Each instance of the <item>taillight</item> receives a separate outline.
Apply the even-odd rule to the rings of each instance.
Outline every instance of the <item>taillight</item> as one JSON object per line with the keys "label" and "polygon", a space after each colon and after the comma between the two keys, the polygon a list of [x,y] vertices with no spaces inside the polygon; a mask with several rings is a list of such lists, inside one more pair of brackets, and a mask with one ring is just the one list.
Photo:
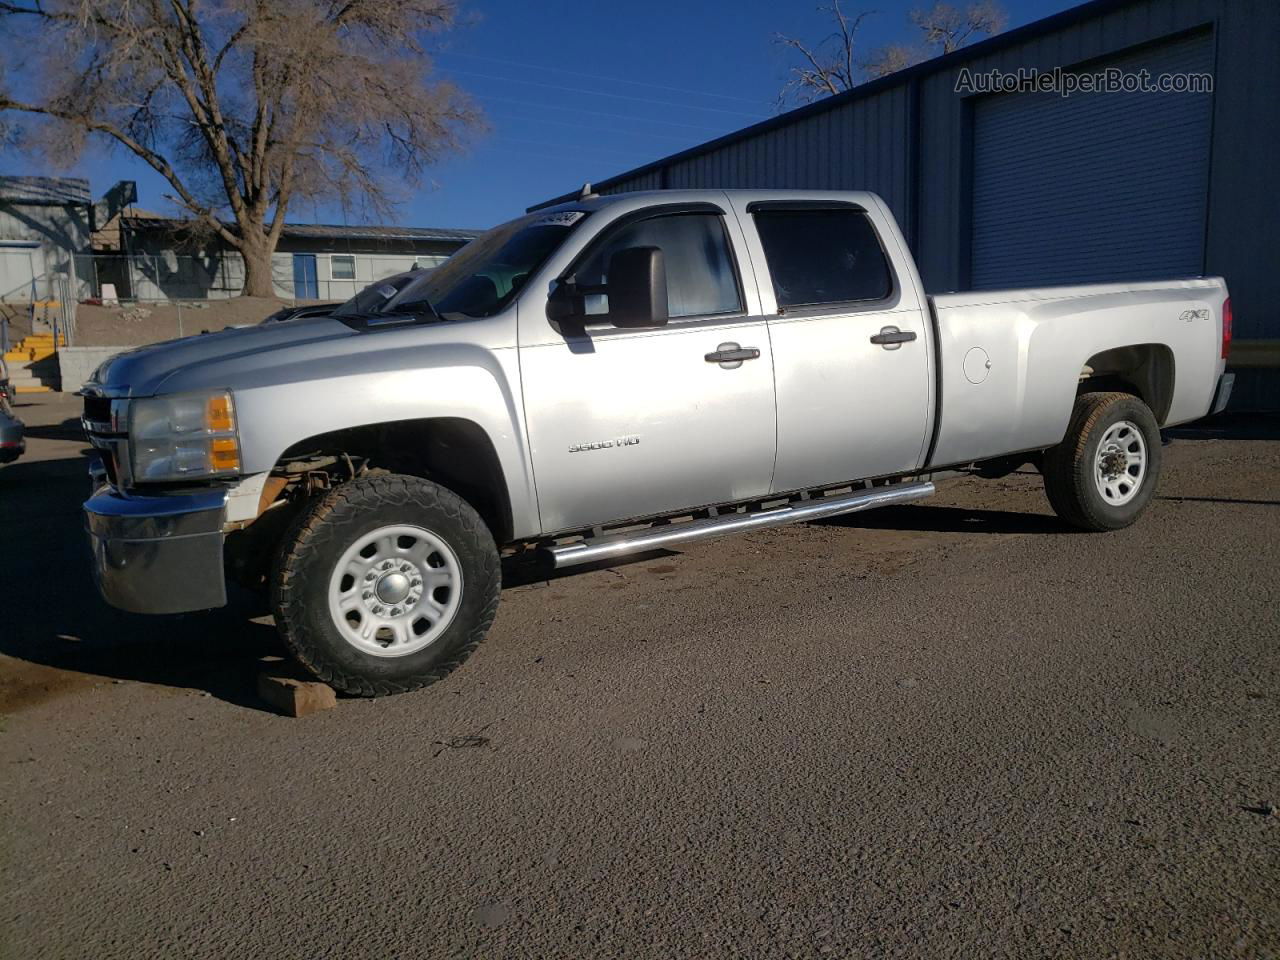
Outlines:
{"label": "taillight", "polygon": [[1227,360],[1230,350],[1233,332],[1233,317],[1230,298],[1229,297],[1224,300],[1222,311],[1222,331],[1221,354],[1222,359]]}

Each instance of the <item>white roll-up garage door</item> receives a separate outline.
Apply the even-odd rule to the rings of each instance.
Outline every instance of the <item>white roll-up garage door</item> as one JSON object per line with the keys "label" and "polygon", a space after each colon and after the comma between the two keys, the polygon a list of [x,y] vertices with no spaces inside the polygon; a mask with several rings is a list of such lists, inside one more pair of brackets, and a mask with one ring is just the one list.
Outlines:
{"label": "white roll-up garage door", "polygon": [[[972,285],[976,288],[1014,287],[1064,283],[1124,281],[1196,275],[1202,272],[1212,104],[1212,93],[1124,93],[1077,93],[1065,99],[1055,94],[1023,93],[990,95],[974,103],[973,154]],[[1133,73],[1146,69],[1153,80],[1165,74],[1212,72],[1211,35],[1202,33],[1089,66],[1090,72],[1113,67]]]}

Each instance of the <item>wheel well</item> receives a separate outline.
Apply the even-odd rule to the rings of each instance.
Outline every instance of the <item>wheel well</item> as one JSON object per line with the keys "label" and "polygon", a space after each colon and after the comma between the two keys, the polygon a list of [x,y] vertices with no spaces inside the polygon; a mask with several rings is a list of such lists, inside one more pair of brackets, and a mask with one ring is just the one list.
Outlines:
{"label": "wheel well", "polygon": [[291,445],[280,457],[275,472],[285,471],[297,461],[326,455],[339,458],[333,472],[341,480],[353,473],[352,460],[361,463],[361,469],[378,469],[421,477],[441,484],[468,502],[480,515],[499,544],[509,541],[512,535],[512,517],[506,482],[495,448],[483,428],[472,421],[459,418],[431,418],[362,425],[309,437]]}
{"label": "wheel well", "polygon": [[1157,422],[1163,424],[1167,417],[1173,396],[1175,378],[1174,359],[1171,349],[1162,344],[1144,344],[1114,348],[1097,353],[1087,360],[1081,371],[1077,394],[1101,391],[1112,391],[1130,393],[1140,398],[1152,411]]}

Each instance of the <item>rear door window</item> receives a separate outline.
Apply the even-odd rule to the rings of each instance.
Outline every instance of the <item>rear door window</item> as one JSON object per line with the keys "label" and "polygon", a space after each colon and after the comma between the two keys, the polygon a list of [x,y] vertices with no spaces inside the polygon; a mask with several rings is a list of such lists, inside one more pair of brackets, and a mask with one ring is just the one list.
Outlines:
{"label": "rear door window", "polygon": [[765,254],[779,308],[812,306],[884,300],[892,293],[893,283],[890,267],[873,226],[864,212],[850,208],[764,209],[754,212],[755,223]]}

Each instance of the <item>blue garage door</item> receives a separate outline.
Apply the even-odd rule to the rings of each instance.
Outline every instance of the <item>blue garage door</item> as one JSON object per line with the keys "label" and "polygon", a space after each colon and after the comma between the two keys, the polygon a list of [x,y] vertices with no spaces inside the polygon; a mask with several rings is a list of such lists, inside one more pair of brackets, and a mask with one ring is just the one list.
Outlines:
{"label": "blue garage door", "polygon": [[[1123,93],[1076,93],[1069,98],[1039,93],[992,95],[976,102],[974,113],[972,284],[976,289],[1070,283],[1125,281],[1196,275],[1202,272],[1212,104],[1212,93]],[[1212,72],[1211,36],[1201,33],[1091,66],[1090,72],[1115,67],[1133,74],[1145,69],[1152,76]]]}

